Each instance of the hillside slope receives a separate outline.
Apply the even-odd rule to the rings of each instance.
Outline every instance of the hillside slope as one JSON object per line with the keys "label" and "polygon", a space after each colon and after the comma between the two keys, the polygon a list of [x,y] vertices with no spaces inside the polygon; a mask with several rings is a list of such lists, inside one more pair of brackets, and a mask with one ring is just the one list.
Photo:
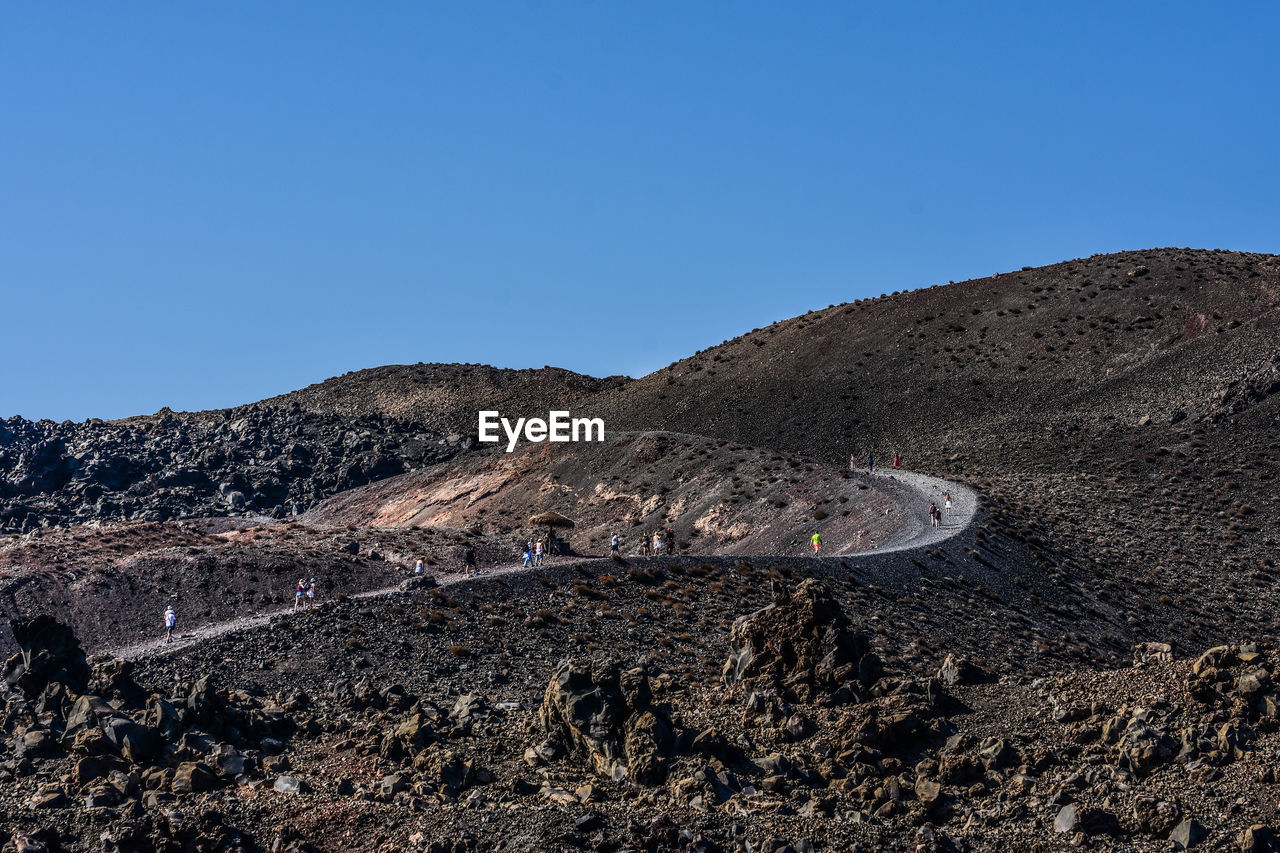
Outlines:
{"label": "hillside slope", "polygon": [[1280,257],[1225,252],[1165,249],[1107,255],[836,306],[771,325],[688,358],[593,400],[589,411],[617,427],[678,430],[807,454],[838,463],[871,450],[883,464],[897,450],[908,467],[971,482],[987,495],[1009,529],[1023,531],[1047,566],[1077,588],[1082,606],[1113,608],[1130,623],[1135,638],[1217,642],[1239,621],[1279,629],[1275,540],[1266,523],[1280,511],[1274,485],[1280,469]]}
{"label": "hillside slope", "polygon": [[[604,392],[591,406],[613,428],[671,429],[798,451],[840,462],[853,450],[935,457],[946,447],[963,451],[962,437],[998,429],[1009,441],[1043,443],[1042,427],[1062,422],[1096,431],[1136,425],[1145,415],[1166,426],[1178,410],[1196,419],[1219,413],[1235,382],[1270,365],[1280,353],[1280,260],[1277,256],[1167,249],[1098,256],[959,283],[857,301],[784,320],[696,354],[641,379]],[[999,447],[998,441],[984,440],[983,448]]]}
{"label": "hillside slope", "polygon": [[342,493],[303,516],[303,522],[317,526],[404,527],[482,528],[487,532],[509,535],[515,557],[517,543],[541,532],[528,525],[529,517],[545,511],[559,511],[577,523],[567,538],[580,553],[606,554],[613,533],[623,538],[623,553],[639,553],[643,537],[671,527],[684,554],[808,554],[811,534],[821,532],[829,554],[854,553],[886,541],[910,512],[923,517],[925,506],[901,507],[874,482],[847,476],[843,470],[797,457],[708,439],[669,433],[611,433],[600,443],[526,445],[516,452],[470,453],[443,464]]}
{"label": "hillside slope", "polygon": [[625,386],[631,380],[620,376],[596,378],[553,367],[517,370],[467,364],[419,364],[386,366],[357,371],[263,401],[267,405],[297,404],[308,411],[334,413],[350,416],[383,415],[417,423],[439,431],[472,434],[476,431],[476,412],[481,409],[495,409],[512,418],[544,414],[553,408],[571,407],[602,392]]}

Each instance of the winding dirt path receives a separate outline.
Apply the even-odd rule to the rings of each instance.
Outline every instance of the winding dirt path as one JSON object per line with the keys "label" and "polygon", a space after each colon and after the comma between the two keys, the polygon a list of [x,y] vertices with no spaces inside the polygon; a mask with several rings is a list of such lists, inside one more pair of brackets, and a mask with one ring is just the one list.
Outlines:
{"label": "winding dirt path", "polygon": [[[905,512],[907,517],[896,529],[888,541],[869,551],[861,552],[858,556],[896,552],[930,546],[955,536],[971,524],[979,507],[978,494],[969,487],[939,478],[911,471],[884,469],[868,475],[876,480],[876,487],[894,496],[900,511]],[[944,510],[941,527],[935,529],[928,517],[928,505],[935,502],[940,509],[945,507],[944,497],[949,494],[953,505],[949,513]]]}
{"label": "winding dirt path", "polygon": [[[850,555],[860,557],[898,552],[931,546],[957,535],[973,521],[979,505],[977,492],[963,485],[916,472],[889,469],[860,475],[876,481],[876,487],[894,497],[896,505],[893,511],[907,514],[906,520],[897,525],[891,538],[873,549]],[[127,645],[98,650],[93,654],[134,659],[183,649],[207,639],[266,625],[275,619],[307,611],[286,609],[200,626],[187,631],[179,631],[172,642],[166,642],[163,637]],[[443,587],[506,575],[538,570],[515,566],[486,570],[476,576],[436,575],[437,583]],[[928,506],[933,502],[942,508],[945,494],[950,494],[953,504],[952,513],[944,514],[942,526],[935,529],[928,518]],[[395,594],[401,590],[398,585],[348,595],[350,599],[362,600]],[[551,568],[582,560],[561,558],[547,561],[542,568]]]}

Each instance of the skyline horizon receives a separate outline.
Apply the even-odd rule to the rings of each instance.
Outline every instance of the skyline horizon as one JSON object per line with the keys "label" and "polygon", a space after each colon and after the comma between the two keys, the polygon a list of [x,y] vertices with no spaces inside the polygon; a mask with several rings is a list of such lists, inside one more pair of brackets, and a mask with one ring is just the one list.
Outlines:
{"label": "skyline horizon", "polygon": [[997,270],[990,274],[882,291],[776,318],[757,326],[744,329],[728,338],[693,349],[685,349],[677,356],[642,373],[608,372],[589,372],[566,365],[553,363],[516,365],[495,363],[490,361],[446,361],[442,360],[392,361],[352,367],[294,386],[270,392],[253,399],[198,408],[176,408],[166,402],[151,411],[137,411],[109,416],[90,414],[79,417],[63,417],[33,416],[19,412],[0,412],[0,420],[16,417],[29,421],[44,421],[81,423],[93,420],[113,421],[150,416],[168,411],[177,414],[192,414],[241,408],[328,382],[344,376],[391,367],[438,366],[476,367],[515,372],[534,372],[547,369],[560,370],[593,379],[622,378],[633,382],[661,371],[685,359],[763,328],[810,313],[859,301],[907,294],[912,292],[971,283],[1030,269],[1040,269],[1099,257],[1171,250],[1280,257],[1280,253],[1232,248],[1165,245],[1079,255],[1042,264],[1020,266]]}

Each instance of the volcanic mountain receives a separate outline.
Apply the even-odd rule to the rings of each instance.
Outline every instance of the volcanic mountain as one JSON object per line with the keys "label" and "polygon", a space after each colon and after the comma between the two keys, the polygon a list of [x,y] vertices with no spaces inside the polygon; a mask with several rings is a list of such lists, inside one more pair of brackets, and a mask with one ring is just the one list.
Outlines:
{"label": "volcanic mountain", "polygon": [[[9,419],[0,430],[0,600],[12,618],[14,656],[4,665],[0,817],[15,850],[419,850],[677,851],[1207,849],[1276,853],[1280,742],[1280,579],[1270,521],[1280,510],[1280,257],[1162,248],[1099,256],[833,306],[758,329],[636,380],[453,364],[376,367],[236,410],[69,424]],[[606,420],[604,443],[486,450],[474,442],[475,410],[494,407],[513,417],[568,407]],[[518,557],[543,509],[573,517],[572,553],[525,571]],[[677,555],[637,556],[640,535],[670,525]],[[321,605],[292,613],[298,579],[318,578]],[[950,494],[964,505],[931,528],[923,509]],[[175,643],[165,643],[158,620],[166,602],[182,614]],[[896,451],[910,472],[867,471],[868,453],[882,469]],[[812,530],[824,533],[824,556],[805,555]],[[616,531],[624,553],[604,556]]]}

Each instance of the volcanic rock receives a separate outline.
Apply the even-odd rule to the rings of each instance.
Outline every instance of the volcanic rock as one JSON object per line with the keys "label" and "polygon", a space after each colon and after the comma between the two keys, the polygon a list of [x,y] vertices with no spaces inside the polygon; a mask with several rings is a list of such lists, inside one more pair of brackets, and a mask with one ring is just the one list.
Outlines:
{"label": "volcanic rock", "polygon": [[1184,850],[1193,848],[1203,841],[1207,834],[1205,828],[1197,821],[1193,819],[1187,819],[1178,824],[1169,835],[1169,839],[1176,850]]}
{"label": "volcanic rock", "polygon": [[40,614],[30,618],[10,620],[9,624],[15,640],[22,651],[5,663],[3,684],[8,691],[17,686],[29,700],[34,700],[53,681],[78,693],[86,690],[91,674],[84,653],[72,629],[46,614]]}
{"label": "volcanic rock", "polygon": [[[730,634],[731,652],[722,670],[722,677],[727,685],[772,691],[792,701],[812,702],[842,690],[856,696],[860,664],[871,652],[868,640],[853,629],[825,582],[805,578],[789,596],[734,621]],[[869,667],[865,671],[870,675],[879,667]]]}
{"label": "volcanic rock", "polygon": [[666,761],[675,746],[670,720],[652,704],[648,677],[643,667],[625,668],[615,659],[566,659],[555,670],[547,687],[539,713],[539,719],[552,744],[574,757],[587,760],[597,773],[617,781],[628,779],[644,785],[658,784],[666,776]]}

